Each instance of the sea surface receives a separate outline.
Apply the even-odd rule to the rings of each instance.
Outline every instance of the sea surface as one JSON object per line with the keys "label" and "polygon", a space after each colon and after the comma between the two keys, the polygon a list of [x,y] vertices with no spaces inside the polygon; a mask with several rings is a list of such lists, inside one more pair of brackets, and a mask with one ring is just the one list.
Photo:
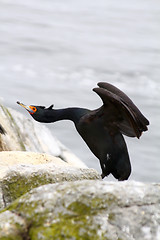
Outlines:
{"label": "sea surface", "polygon": [[[150,122],[149,131],[144,133],[140,139],[126,138],[132,164],[132,174],[130,179],[147,182],[160,182],[160,59],[160,1],[156,0],[124,0],[118,1],[112,0],[28,0],[0,0],[0,99],[2,103],[23,113],[26,117],[31,118],[27,113],[15,103],[18,100],[28,105],[32,104],[48,106],[53,103],[57,109],[72,106],[77,106],[92,109],[99,107],[102,103],[99,97],[92,90],[100,80],[109,82],[120,88],[133,100]],[[76,131],[72,122],[62,121],[52,124],[47,124],[54,135],[90,167],[96,168],[100,172],[99,162],[92,154]],[[107,180],[114,180],[110,176]]]}

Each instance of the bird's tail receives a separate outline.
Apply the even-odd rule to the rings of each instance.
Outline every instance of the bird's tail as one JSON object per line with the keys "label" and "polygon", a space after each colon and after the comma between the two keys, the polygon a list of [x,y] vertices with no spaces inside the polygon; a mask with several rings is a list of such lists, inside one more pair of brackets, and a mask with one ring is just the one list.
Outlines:
{"label": "bird's tail", "polygon": [[111,137],[111,141],[108,142],[109,146],[107,147],[108,151],[107,156],[100,161],[102,170],[102,178],[109,175],[111,173],[114,177],[120,181],[125,180],[126,180],[129,178],[131,171],[131,166],[128,152],[126,144],[124,139],[121,133],[117,133],[117,134]]}

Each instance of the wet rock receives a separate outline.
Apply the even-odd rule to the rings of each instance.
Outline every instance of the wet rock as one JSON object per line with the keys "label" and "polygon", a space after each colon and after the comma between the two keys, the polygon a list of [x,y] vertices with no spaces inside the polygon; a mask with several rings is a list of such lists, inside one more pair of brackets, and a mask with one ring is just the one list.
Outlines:
{"label": "wet rock", "polygon": [[32,119],[27,118],[20,113],[10,108],[7,108],[0,104],[0,123],[6,132],[5,135],[0,134],[0,151],[29,151],[34,152],[47,153],[60,158],[65,161],[70,163],[75,166],[84,168],[87,166],[79,159],[55,138],[52,135],[50,131],[47,127],[42,124],[37,122]]}
{"label": "wet rock", "polygon": [[48,183],[54,183],[66,181],[73,181],[85,179],[101,179],[100,175],[98,174],[96,170],[87,168],[79,168],[75,167],[59,158],[46,154],[32,153],[26,152],[8,151],[10,152],[0,152],[0,208],[2,208],[10,203],[25,193],[34,188]]}
{"label": "wet rock", "polygon": [[[116,183],[92,180],[83,180],[81,181],[60,183],[45,185],[32,190],[15,201],[4,212],[0,214],[0,237],[2,230],[4,213],[6,213],[5,218],[5,222],[12,222],[13,227],[15,223],[14,217],[9,214],[13,213],[15,217],[19,216],[23,219],[22,226],[27,226],[27,235],[30,240],[46,239],[45,240],[55,239],[59,240],[64,239],[72,239],[113,240],[160,240],[160,184],[144,184],[130,181],[126,182]],[[8,232],[4,233],[3,230],[3,236],[8,237]],[[19,237],[21,237],[21,233],[19,233]]]}

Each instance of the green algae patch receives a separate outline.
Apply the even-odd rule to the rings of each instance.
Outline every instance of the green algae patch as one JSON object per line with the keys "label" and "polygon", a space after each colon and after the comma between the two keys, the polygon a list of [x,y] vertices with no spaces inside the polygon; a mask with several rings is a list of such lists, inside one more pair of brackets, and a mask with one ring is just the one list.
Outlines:
{"label": "green algae patch", "polygon": [[93,240],[106,240],[108,239],[103,237],[103,234],[99,233],[99,235],[97,230],[100,226],[97,225],[95,228],[95,224],[93,225],[92,219],[85,215],[81,215],[76,217],[59,214],[58,218],[53,221],[55,222],[51,224],[48,226],[44,226],[48,224],[47,223],[38,227],[34,227],[30,228],[29,235],[31,240],[36,240],[40,239],[47,240],[53,239],[60,240],[74,239],[83,240],[83,239],[88,240],[92,239]]}
{"label": "green algae patch", "polygon": [[[110,240],[106,236],[107,232],[99,229],[101,229],[101,225],[93,219],[106,207],[106,202],[99,198],[92,200],[87,204],[83,202],[79,201],[72,202],[66,209],[69,210],[69,214],[64,214],[60,213],[51,221],[55,223],[50,223],[50,220],[44,222],[41,226],[37,227],[35,225],[30,229],[29,234],[31,240],[36,240],[40,239],[49,240],[53,238],[53,237],[58,240],[66,239],[91,240],[89,239],[96,240]],[[114,214],[110,213],[108,217],[110,221],[114,219]],[[109,196],[109,205],[111,205],[111,198],[114,196]],[[104,205],[100,203],[103,201]],[[96,207],[99,205],[101,207]],[[93,201],[93,206],[92,204]]]}
{"label": "green algae patch", "polygon": [[79,214],[83,215],[81,214],[86,214],[91,212],[91,207],[87,204],[82,203],[84,202],[77,201],[76,202],[72,202],[68,207],[67,209],[73,212],[77,215]]}
{"label": "green algae patch", "polygon": [[[27,225],[31,225],[36,226],[43,225],[46,219],[49,219],[49,213],[51,212],[50,209],[44,208],[42,203],[39,199],[39,201],[27,201],[29,200],[29,196],[26,197],[24,194],[24,199],[22,195],[22,197],[16,200],[8,207],[6,209],[21,216],[23,218],[24,218],[27,224]],[[39,208],[43,208],[42,212],[41,210],[40,212]]]}
{"label": "green algae patch", "polygon": [[[101,233],[98,234],[96,230],[100,228],[98,222],[96,227],[93,219],[94,217],[91,207],[79,202],[73,202],[68,208],[70,212],[62,214],[63,211],[55,214],[54,211],[51,211],[51,208],[45,209],[41,212],[37,211],[41,206],[42,208],[44,203],[40,201],[36,202],[28,202],[27,198],[29,198],[28,194],[13,202],[8,209],[12,212],[16,212],[16,214],[20,215],[25,218],[27,223],[30,227],[28,231],[28,235],[30,240],[35,240],[42,239],[46,240],[55,239],[77,239],[84,240],[82,239],[91,240],[89,239],[97,240],[101,240],[105,239]],[[75,208],[80,207],[75,214]]]}
{"label": "green algae patch", "polygon": [[16,235],[10,234],[12,235],[2,236],[0,234],[0,240],[24,240],[24,238],[18,235]]}
{"label": "green algae patch", "polygon": [[48,175],[50,174],[38,174],[34,173],[27,177],[27,176],[22,175],[15,173],[14,174],[7,177],[7,176],[5,177],[1,183],[3,194],[4,198],[6,202],[10,203],[18,198],[24,194],[37,187],[43,185],[51,183],[55,183],[57,181],[51,176]]}
{"label": "green algae patch", "polygon": [[[118,202],[118,198],[112,193],[105,193],[99,194],[98,191],[93,192],[89,187],[87,192],[85,187],[81,189],[81,181],[70,183],[53,184],[47,185],[33,190],[14,201],[5,209],[19,216],[25,220],[27,227],[27,235],[29,240],[48,240],[52,239],[61,240],[71,240],[75,239],[80,240],[111,240],[108,238],[108,224],[115,221],[115,216],[112,212],[113,209]],[[86,183],[90,184],[89,181]]]}
{"label": "green algae patch", "polygon": [[110,194],[105,195],[107,196],[100,198],[101,197],[87,198],[85,196],[81,197],[81,199],[77,201],[72,202],[67,208],[69,210],[73,212],[74,212],[75,215],[87,215],[85,214],[93,215],[101,212],[101,211],[109,209],[111,205],[113,205],[117,204],[117,199],[114,195]]}
{"label": "green algae patch", "polygon": [[92,229],[92,230],[85,227],[84,223],[79,224],[74,224],[70,221],[69,220],[67,224],[62,222],[54,224],[50,227],[41,227],[36,229],[34,228],[30,230],[29,235],[31,240],[36,240],[40,239],[47,240],[53,239],[60,240],[74,239],[83,240],[104,240],[102,239],[106,240],[107,239],[97,235],[96,230]]}
{"label": "green algae patch", "polygon": [[115,219],[115,214],[113,213],[109,213],[108,218],[109,221],[114,221]]}
{"label": "green algae patch", "polygon": [[64,173],[64,174],[60,172],[56,174],[51,173],[48,171],[39,170],[32,172],[29,171],[31,170],[26,171],[22,169],[22,174],[21,171],[17,172],[14,170],[10,171],[2,180],[0,183],[3,194],[3,197],[7,207],[7,205],[26,193],[33,189],[43,185],[56,183],[61,182],[73,182],[76,180],[81,180],[85,177],[82,174],[82,178],[80,178],[81,176],[81,171],[79,176],[78,172],[75,174],[71,172],[72,173]]}
{"label": "green algae patch", "polygon": [[18,234],[16,230],[15,232],[13,231],[10,233],[6,233],[8,232],[0,229],[0,240],[25,240],[23,239],[29,240],[27,237],[26,239],[22,231],[21,234],[19,231]]}
{"label": "green algae patch", "polygon": [[118,198],[114,195],[110,193],[105,194],[104,196],[98,197],[99,196],[92,198],[90,203],[92,207],[92,208],[100,210],[108,209],[112,206],[114,205],[118,205]]}
{"label": "green algae patch", "polygon": [[[7,209],[25,218],[27,223],[30,227],[28,231],[29,239],[32,240],[36,240],[41,239],[46,240],[55,239],[59,240],[64,239],[73,239],[84,240],[82,239],[91,240],[107,240],[106,233],[101,230],[101,226],[98,221],[94,219],[100,212],[106,208],[106,203],[108,206],[108,201],[105,202],[105,200],[100,198],[86,198],[83,196],[81,200],[73,201],[66,207],[63,201],[58,207],[56,202],[48,202],[47,206],[44,201],[33,199],[35,200],[31,201],[31,194],[29,193],[14,201]],[[108,195],[109,200],[109,204],[111,204],[112,195]]]}

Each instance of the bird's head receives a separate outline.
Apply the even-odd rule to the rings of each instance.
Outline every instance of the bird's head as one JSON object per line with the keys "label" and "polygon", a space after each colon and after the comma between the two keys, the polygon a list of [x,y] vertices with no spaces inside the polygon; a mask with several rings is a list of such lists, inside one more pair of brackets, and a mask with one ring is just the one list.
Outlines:
{"label": "bird's head", "polygon": [[46,117],[46,112],[48,112],[48,110],[52,110],[53,106],[53,103],[50,107],[46,108],[45,106],[40,106],[30,105],[28,106],[24,104],[19,102],[18,100],[17,103],[18,104],[27,110],[32,117],[36,120],[40,122],[46,122],[44,118]]}

